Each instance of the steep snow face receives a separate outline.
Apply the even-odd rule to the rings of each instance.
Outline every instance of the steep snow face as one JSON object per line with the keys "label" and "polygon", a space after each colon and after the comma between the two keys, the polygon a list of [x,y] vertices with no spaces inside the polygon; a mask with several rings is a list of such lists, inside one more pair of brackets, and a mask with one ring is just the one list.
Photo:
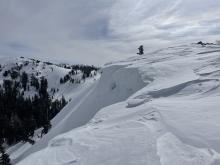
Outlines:
{"label": "steep snow face", "polygon": [[[140,165],[220,165],[220,122],[219,118],[220,114],[219,108],[220,90],[220,47],[215,45],[203,47],[196,45],[181,45],[183,46],[172,47],[147,54],[143,56],[138,56],[122,61],[109,64],[103,69],[103,73],[99,81],[93,87],[89,89],[87,94],[83,93],[78,103],[65,108],[70,113],[63,114],[63,120],[55,121],[58,123],[44,139],[32,147],[31,153],[33,153],[18,163],[18,165],[51,165],[49,164],[62,165],[66,164],[73,165],[113,165],[117,164]],[[28,155],[27,152],[24,157]]]}

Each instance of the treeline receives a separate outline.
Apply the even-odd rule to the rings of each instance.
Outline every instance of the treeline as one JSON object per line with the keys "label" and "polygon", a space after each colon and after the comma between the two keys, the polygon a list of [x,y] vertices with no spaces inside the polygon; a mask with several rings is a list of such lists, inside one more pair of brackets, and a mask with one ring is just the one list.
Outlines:
{"label": "treeline", "polygon": [[0,87],[0,137],[3,142],[10,145],[17,142],[22,141],[33,143],[35,142],[30,138],[34,136],[34,131],[38,128],[43,127],[43,133],[47,133],[51,126],[50,121],[67,103],[64,97],[60,100],[52,101],[47,91],[48,85],[47,79],[43,78],[40,79],[38,93],[33,97],[25,97],[23,92],[21,92],[20,88],[21,84],[26,84],[26,78],[23,83],[21,82],[9,80],[4,80],[2,85]]}
{"label": "treeline", "polygon": [[[83,80],[84,80],[89,77],[95,76],[97,74],[98,68],[93,66],[85,65],[75,65],[69,66],[63,65],[65,66],[61,66],[68,69],[71,69],[71,71],[66,75],[62,78],[60,78],[60,82],[61,84],[65,83],[69,81],[72,83],[80,83],[82,79]],[[82,73],[82,75],[81,79],[77,78],[75,80],[74,75],[77,75],[78,73]]]}

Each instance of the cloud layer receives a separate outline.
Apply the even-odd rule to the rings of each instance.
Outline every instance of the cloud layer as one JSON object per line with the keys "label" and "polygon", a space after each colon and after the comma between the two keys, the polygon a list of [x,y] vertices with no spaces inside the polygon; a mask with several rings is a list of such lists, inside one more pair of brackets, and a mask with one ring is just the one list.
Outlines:
{"label": "cloud layer", "polygon": [[135,54],[137,46],[142,43],[148,49],[181,42],[193,42],[199,40],[214,40],[220,38],[220,1],[218,0],[123,0],[95,0],[91,1],[87,0],[7,0],[0,0],[0,18],[1,22],[0,31],[0,54],[10,56],[30,56],[47,60],[51,60],[59,62],[86,63],[102,65],[110,60],[114,60],[124,58]]}

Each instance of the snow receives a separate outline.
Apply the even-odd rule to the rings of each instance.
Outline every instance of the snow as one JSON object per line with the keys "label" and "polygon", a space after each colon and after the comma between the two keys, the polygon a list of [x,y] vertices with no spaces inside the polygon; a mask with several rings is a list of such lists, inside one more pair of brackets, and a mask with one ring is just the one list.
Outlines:
{"label": "snow", "polygon": [[138,106],[144,103],[145,102],[149,100],[146,99],[131,99],[127,101],[127,105],[128,103],[127,107],[130,108]]}
{"label": "snow", "polygon": [[[30,154],[44,148],[52,138],[62,133],[69,131],[74,128],[81,126],[87,123],[101,108],[126,99],[136,91],[143,87],[144,83],[138,73],[138,70],[134,68],[126,69],[122,66],[110,66],[102,70],[104,71],[99,81],[89,85],[88,87],[84,86],[80,88],[76,97],[74,99],[72,96],[72,101],[53,119],[52,124],[52,128],[50,132],[46,135],[38,142],[31,148],[14,161],[16,162]],[[115,84],[113,89],[112,84]],[[110,73],[111,77],[108,77]]]}
{"label": "snow", "polygon": [[110,63],[103,68],[101,76],[99,80],[87,86],[81,88],[78,93],[64,109],[53,121],[55,125],[50,132],[17,159],[17,165],[48,165],[52,164],[59,165],[113,165],[117,164],[136,165],[220,165],[220,122],[219,118],[220,114],[219,108],[220,104],[220,76],[219,72],[220,68],[219,48],[215,45],[203,47],[193,44],[191,45],[183,45],[160,50],[141,56],[132,57],[126,60]]}
{"label": "snow", "polygon": [[187,145],[183,143],[176,137],[171,133],[166,133],[166,134],[159,138],[157,143],[158,155],[160,156],[160,160],[162,165],[198,165],[204,165],[211,164],[215,161],[215,157],[216,157],[220,156],[214,151],[210,149],[202,149]]}

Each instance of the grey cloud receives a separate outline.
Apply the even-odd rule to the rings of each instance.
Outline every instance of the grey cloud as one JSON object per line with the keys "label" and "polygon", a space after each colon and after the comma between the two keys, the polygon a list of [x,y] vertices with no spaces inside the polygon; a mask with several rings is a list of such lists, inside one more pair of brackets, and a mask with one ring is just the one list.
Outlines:
{"label": "grey cloud", "polygon": [[202,37],[216,39],[219,37],[220,33],[219,29],[220,25],[219,14],[220,4],[219,0],[138,0],[95,0],[91,1],[87,0],[0,0],[0,18],[1,22],[0,31],[0,54],[17,55],[22,55],[51,59],[57,61],[66,61],[99,64],[103,64],[107,61],[126,57],[135,54],[136,48],[139,44],[154,46],[161,46],[179,41],[185,41],[190,42]]}

